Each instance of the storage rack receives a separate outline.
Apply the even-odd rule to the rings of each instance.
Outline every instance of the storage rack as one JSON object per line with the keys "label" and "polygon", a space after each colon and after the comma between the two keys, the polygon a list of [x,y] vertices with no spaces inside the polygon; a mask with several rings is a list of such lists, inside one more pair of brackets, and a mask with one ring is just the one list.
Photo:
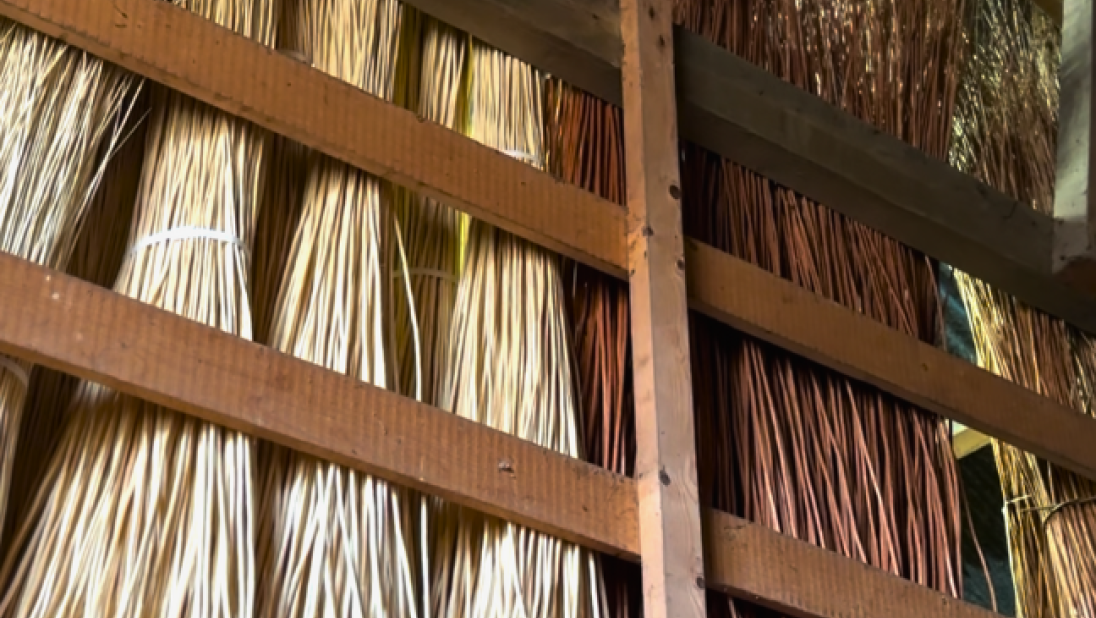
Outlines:
{"label": "storage rack", "polygon": [[[1096,479],[1096,421],[681,234],[675,117],[682,136],[1095,334],[1096,296],[1090,252],[1094,217],[1087,196],[1091,155],[1092,1],[1067,2],[1062,82],[1063,128],[1084,142],[1062,152],[1058,168],[1078,175],[1059,185],[1055,218],[1042,215],[693,35],[670,26],[670,1],[664,0],[588,0],[407,0],[411,5],[625,109],[629,189],[628,211],[324,75],[311,67],[158,0],[0,0],[0,13],[133,71],[632,283],[639,464],[635,481],[175,316],[58,272],[0,253],[0,351],[472,507],[643,564],[646,616],[704,616],[703,588],[717,589],[800,618],[974,616],[994,614],[697,503],[685,302],[719,321],[1082,474]],[[1043,0],[1050,15],[1061,16],[1062,6]]]}

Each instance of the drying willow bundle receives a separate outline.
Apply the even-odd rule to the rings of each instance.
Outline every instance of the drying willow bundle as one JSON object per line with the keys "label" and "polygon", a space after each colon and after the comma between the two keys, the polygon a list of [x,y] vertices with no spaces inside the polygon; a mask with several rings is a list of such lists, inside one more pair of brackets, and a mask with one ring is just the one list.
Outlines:
{"label": "drying willow bundle", "polygon": [[[478,221],[471,223],[454,319],[450,376],[443,394],[443,407],[459,415],[577,458],[581,455],[579,404],[574,393],[572,360],[559,258],[510,234]],[[453,515],[458,519],[453,547],[436,558],[449,583],[432,615],[470,618],[482,616],[598,616],[603,608],[599,568],[595,556],[587,550],[522,527],[461,509]],[[542,133],[543,85],[541,77],[529,66],[474,41],[470,48],[470,86],[467,134],[478,141],[534,165],[543,166],[544,148]]]}
{"label": "drying willow bundle", "polygon": [[[979,0],[970,32],[973,57],[966,71],[957,112],[952,163],[987,183],[1047,214],[1053,205],[1058,99],[1057,69],[1060,33],[1048,17],[1024,0]],[[1096,483],[1059,468],[1011,446],[993,442],[1005,500],[1010,549],[1019,615],[1035,618],[1045,616],[1096,617]],[[958,279],[968,311],[981,366],[1078,411],[1094,415],[1093,386],[1096,379],[1096,339],[1021,303],[960,272]]]}
{"label": "drying willow bundle", "polygon": [[[571,322],[574,326],[574,346],[584,421],[584,452],[587,460],[622,475],[631,475],[635,459],[635,426],[630,353],[630,310],[627,283],[580,264],[571,264]],[[587,189],[605,199],[623,205],[625,194],[623,147],[623,118],[620,109],[555,79],[547,81],[546,149],[551,172],[565,181]],[[640,615],[641,574],[636,566],[613,558],[602,558],[602,564],[608,605],[606,614],[620,618]]]}
{"label": "drying willow bundle", "polygon": [[[77,391],[62,438],[0,576],[7,588],[0,607],[2,616],[247,616],[253,611],[255,576],[253,545],[252,451],[250,438],[85,382]],[[152,106],[142,175],[127,252],[114,290],[236,335],[251,337],[251,319],[248,304],[248,259],[263,179],[265,135],[246,123],[175,93],[158,92]],[[275,12],[272,3],[216,0],[187,3],[190,9],[266,44],[273,42]]]}
{"label": "drying willow bundle", "polygon": [[[0,19],[0,250],[51,268],[64,268],[72,252],[78,232],[107,160],[122,138],[130,93],[136,84],[134,77],[85,53],[7,19]],[[4,519],[31,367],[30,364],[0,355],[0,522]]]}
{"label": "drying willow bundle", "polygon": [[[701,494],[715,506],[954,596],[961,592],[960,542],[961,512],[957,472],[944,422],[879,391],[701,319],[692,321]],[[805,0],[730,0],[701,3],[682,0],[676,8],[679,21],[736,53],[938,158],[946,156],[962,44],[955,17],[963,12],[962,0]],[[933,263],[908,248],[749,171],[689,147],[683,171],[686,232],[925,342],[937,340],[940,322]]]}
{"label": "drying willow bundle", "polygon": [[[390,264],[406,263],[406,268],[394,267],[391,273],[394,282],[391,306],[400,391],[431,405],[437,405],[449,358],[449,341],[459,273],[462,228],[465,218],[463,214],[436,201],[400,190],[395,211],[395,231],[398,242],[390,243]],[[421,70],[414,93],[407,98],[418,100],[417,109],[421,117],[451,129],[457,129],[463,107],[462,86],[467,56],[467,36],[432,19],[426,19],[421,34]]]}
{"label": "drying willow bundle", "polygon": [[[105,144],[100,147],[104,156],[113,151],[86,215],[81,232],[74,246],[67,270],[68,274],[102,286],[110,286],[116,278],[125,254],[126,241],[140,178],[146,123],[140,121],[121,144]],[[38,366],[34,368],[25,408],[34,413],[25,415],[19,431],[18,448],[11,477],[8,514],[2,539],[9,541],[28,504],[45,469],[63,426],[63,420],[79,380],[72,376]],[[137,106],[130,112],[135,118],[144,112],[142,96]]]}
{"label": "drying willow bundle", "polygon": [[[419,616],[419,568],[414,515],[418,500],[410,492],[364,474],[295,452],[273,447],[263,492],[260,613],[263,617],[318,616]],[[324,155],[309,152],[301,213],[277,303],[270,343],[279,350],[383,388],[390,386],[394,376],[386,334],[385,310],[389,274],[385,258],[385,230],[392,190],[378,179]],[[300,0],[290,18],[293,44],[317,68],[377,96],[393,99],[403,8],[393,0]]]}

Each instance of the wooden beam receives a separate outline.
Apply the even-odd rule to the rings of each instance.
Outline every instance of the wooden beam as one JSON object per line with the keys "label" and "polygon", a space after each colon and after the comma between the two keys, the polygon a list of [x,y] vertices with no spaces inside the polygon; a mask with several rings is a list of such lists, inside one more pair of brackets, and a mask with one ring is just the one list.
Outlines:
{"label": "wooden beam", "polygon": [[845,618],[923,618],[928,616],[958,618],[990,618],[998,615],[831,552],[779,534],[769,529],[717,511],[707,510],[704,518],[707,573],[710,581],[718,583],[714,587],[736,597],[747,599],[794,618],[815,618],[820,614]]}
{"label": "wooden beam", "polygon": [[434,408],[139,302],[113,292],[0,252],[0,352],[77,376],[214,423],[238,430],[574,541],[607,552],[633,558],[638,555],[635,485],[631,480]]}
{"label": "wooden beam", "polygon": [[622,0],[624,131],[626,149],[629,275],[637,453],[636,465],[642,557],[643,607],[646,618],[702,618],[706,617],[703,553],[698,495],[687,298],[684,257],[672,37],[673,0]]}
{"label": "wooden beam", "polygon": [[1055,225],[1052,268],[1056,275],[1068,284],[1092,292],[1096,292],[1096,197],[1093,176],[1096,171],[1093,106],[1096,101],[1092,97],[1094,61],[1093,28],[1094,17],[1092,0],[1066,0],[1059,74],[1060,93],[1059,131],[1054,209]]}
{"label": "wooden beam", "polygon": [[606,229],[624,238],[624,219],[618,207],[605,201],[583,199],[589,194],[434,123],[427,122],[406,111],[168,3],[154,0],[0,0],[0,14],[79,47],[111,62],[372,173],[436,199],[569,256],[623,277],[626,260],[623,240],[606,242]]}
{"label": "wooden beam", "polygon": [[1096,420],[983,370],[971,363],[926,344],[707,245],[690,241],[687,245],[688,285],[694,308],[733,327],[858,380],[864,381],[915,405],[998,438],[1096,480],[1096,450],[1090,448],[1096,438]]}
{"label": "wooden beam", "polygon": [[[305,452],[635,561],[640,551],[636,482],[428,406],[279,353],[49,269],[0,252],[0,351],[61,371]],[[804,618],[896,618],[982,618],[988,614],[858,563],[721,513],[704,510],[708,586]],[[856,595],[856,603],[844,604],[843,587]]]}

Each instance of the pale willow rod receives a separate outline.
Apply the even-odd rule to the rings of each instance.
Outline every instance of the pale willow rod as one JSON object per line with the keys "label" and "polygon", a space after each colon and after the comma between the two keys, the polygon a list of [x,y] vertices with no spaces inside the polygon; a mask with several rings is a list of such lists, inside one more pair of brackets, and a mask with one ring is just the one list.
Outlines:
{"label": "pale willow rod", "polygon": [[[579,417],[559,261],[553,254],[482,222],[471,223],[452,333],[450,373],[441,406],[459,415],[577,458],[580,454]],[[525,528],[463,509],[458,512],[453,547],[436,558],[450,579],[440,607],[433,609],[436,616],[472,618],[486,616],[570,617],[602,615],[604,602],[597,559],[590,551]],[[472,41],[470,49],[470,89],[467,134],[479,142],[543,168],[544,152],[542,131],[543,79],[530,67],[502,53]]]}
{"label": "pale willow rod", "polygon": [[[414,493],[365,474],[274,446],[265,473],[260,541],[262,584],[259,615],[266,617],[359,616],[419,616],[421,574],[416,532],[418,499]],[[392,188],[376,178],[319,153],[308,154],[302,209],[273,319],[271,345],[284,352],[384,388],[394,386],[395,377],[385,315],[391,279],[386,258],[385,226],[391,206]],[[403,7],[391,0],[299,0],[287,13],[292,47],[312,61],[313,66],[377,96],[392,100],[395,88]]]}
{"label": "pale willow rod", "polygon": [[[0,250],[54,268],[65,268],[82,221],[110,155],[122,139],[131,94],[138,82],[125,72],[51,38],[8,20],[0,20]],[[0,355],[0,523],[7,515],[8,495],[31,369],[30,364]]]}
{"label": "pale willow rod", "polygon": [[[462,234],[467,218],[459,212],[430,199],[400,190],[395,210],[395,230],[405,251],[406,267],[393,268],[392,316],[401,392],[431,405],[439,405],[444,380],[448,378],[449,346],[460,268]],[[409,90],[418,90],[407,98],[417,101],[417,108],[422,117],[452,129],[457,129],[466,105],[464,84],[467,61],[467,36],[432,19],[417,16],[414,11],[407,10],[407,22],[414,22],[404,32],[421,29],[421,37],[406,37],[405,49],[416,46],[418,66],[408,66],[418,80],[407,79]],[[445,551],[452,545],[456,519],[454,506],[434,497],[420,496],[420,539],[423,615],[430,615],[441,603],[448,576],[431,557]],[[403,262],[396,259],[396,243],[390,243],[390,264]]]}
{"label": "pale willow rod", "polygon": [[[135,122],[133,134],[126,134],[124,141],[110,160],[88,211],[67,269],[69,274],[105,287],[110,287],[117,278],[126,250],[126,243],[139,184],[144,151],[146,122]],[[25,409],[34,412],[25,415],[19,431],[19,445],[10,488],[8,513],[3,539],[9,542],[36,489],[37,485],[49,462],[51,454],[63,428],[63,419],[80,381],[73,376],[39,366],[34,369]],[[131,113],[136,118],[141,118],[147,109],[146,97],[141,97]],[[103,144],[100,151],[113,151],[115,144]],[[8,551],[5,543],[0,554]]]}
{"label": "pale willow rod", "polygon": [[[85,382],[79,389],[58,448],[0,575],[6,585],[0,615],[56,617],[91,615],[185,617],[249,616],[254,610],[255,569],[251,438]],[[145,159],[128,251],[114,290],[245,338],[251,337],[247,263],[264,177],[265,134],[248,124],[176,93],[159,92],[149,122]],[[193,11],[268,45],[273,43],[276,13],[272,2],[212,0],[185,4]]]}

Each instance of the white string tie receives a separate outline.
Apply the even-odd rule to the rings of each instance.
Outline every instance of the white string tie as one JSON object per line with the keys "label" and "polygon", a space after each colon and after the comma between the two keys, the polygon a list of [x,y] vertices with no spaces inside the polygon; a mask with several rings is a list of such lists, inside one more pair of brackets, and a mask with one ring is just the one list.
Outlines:
{"label": "white string tie", "polygon": [[163,242],[197,239],[206,239],[235,245],[244,255],[246,259],[250,258],[249,251],[241,239],[224,231],[188,226],[184,226],[156,233],[146,237],[137,242],[130,250],[131,255],[146,247]]}
{"label": "white string tie", "polygon": [[13,375],[17,381],[21,383],[24,389],[29,389],[29,373],[13,359],[6,356],[0,355],[0,368]]}
{"label": "white string tie", "polygon": [[543,167],[543,162],[541,158],[532,154],[519,150],[510,149],[501,151],[505,154],[511,157],[522,161],[539,168]]}
{"label": "white string tie", "polygon": [[[458,284],[458,278],[450,273],[436,269],[428,268],[409,268],[409,274],[413,276],[417,275],[433,277],[455,284]],[[394,270],[391,274],[394,280],[403,276],[403,270]]]}

